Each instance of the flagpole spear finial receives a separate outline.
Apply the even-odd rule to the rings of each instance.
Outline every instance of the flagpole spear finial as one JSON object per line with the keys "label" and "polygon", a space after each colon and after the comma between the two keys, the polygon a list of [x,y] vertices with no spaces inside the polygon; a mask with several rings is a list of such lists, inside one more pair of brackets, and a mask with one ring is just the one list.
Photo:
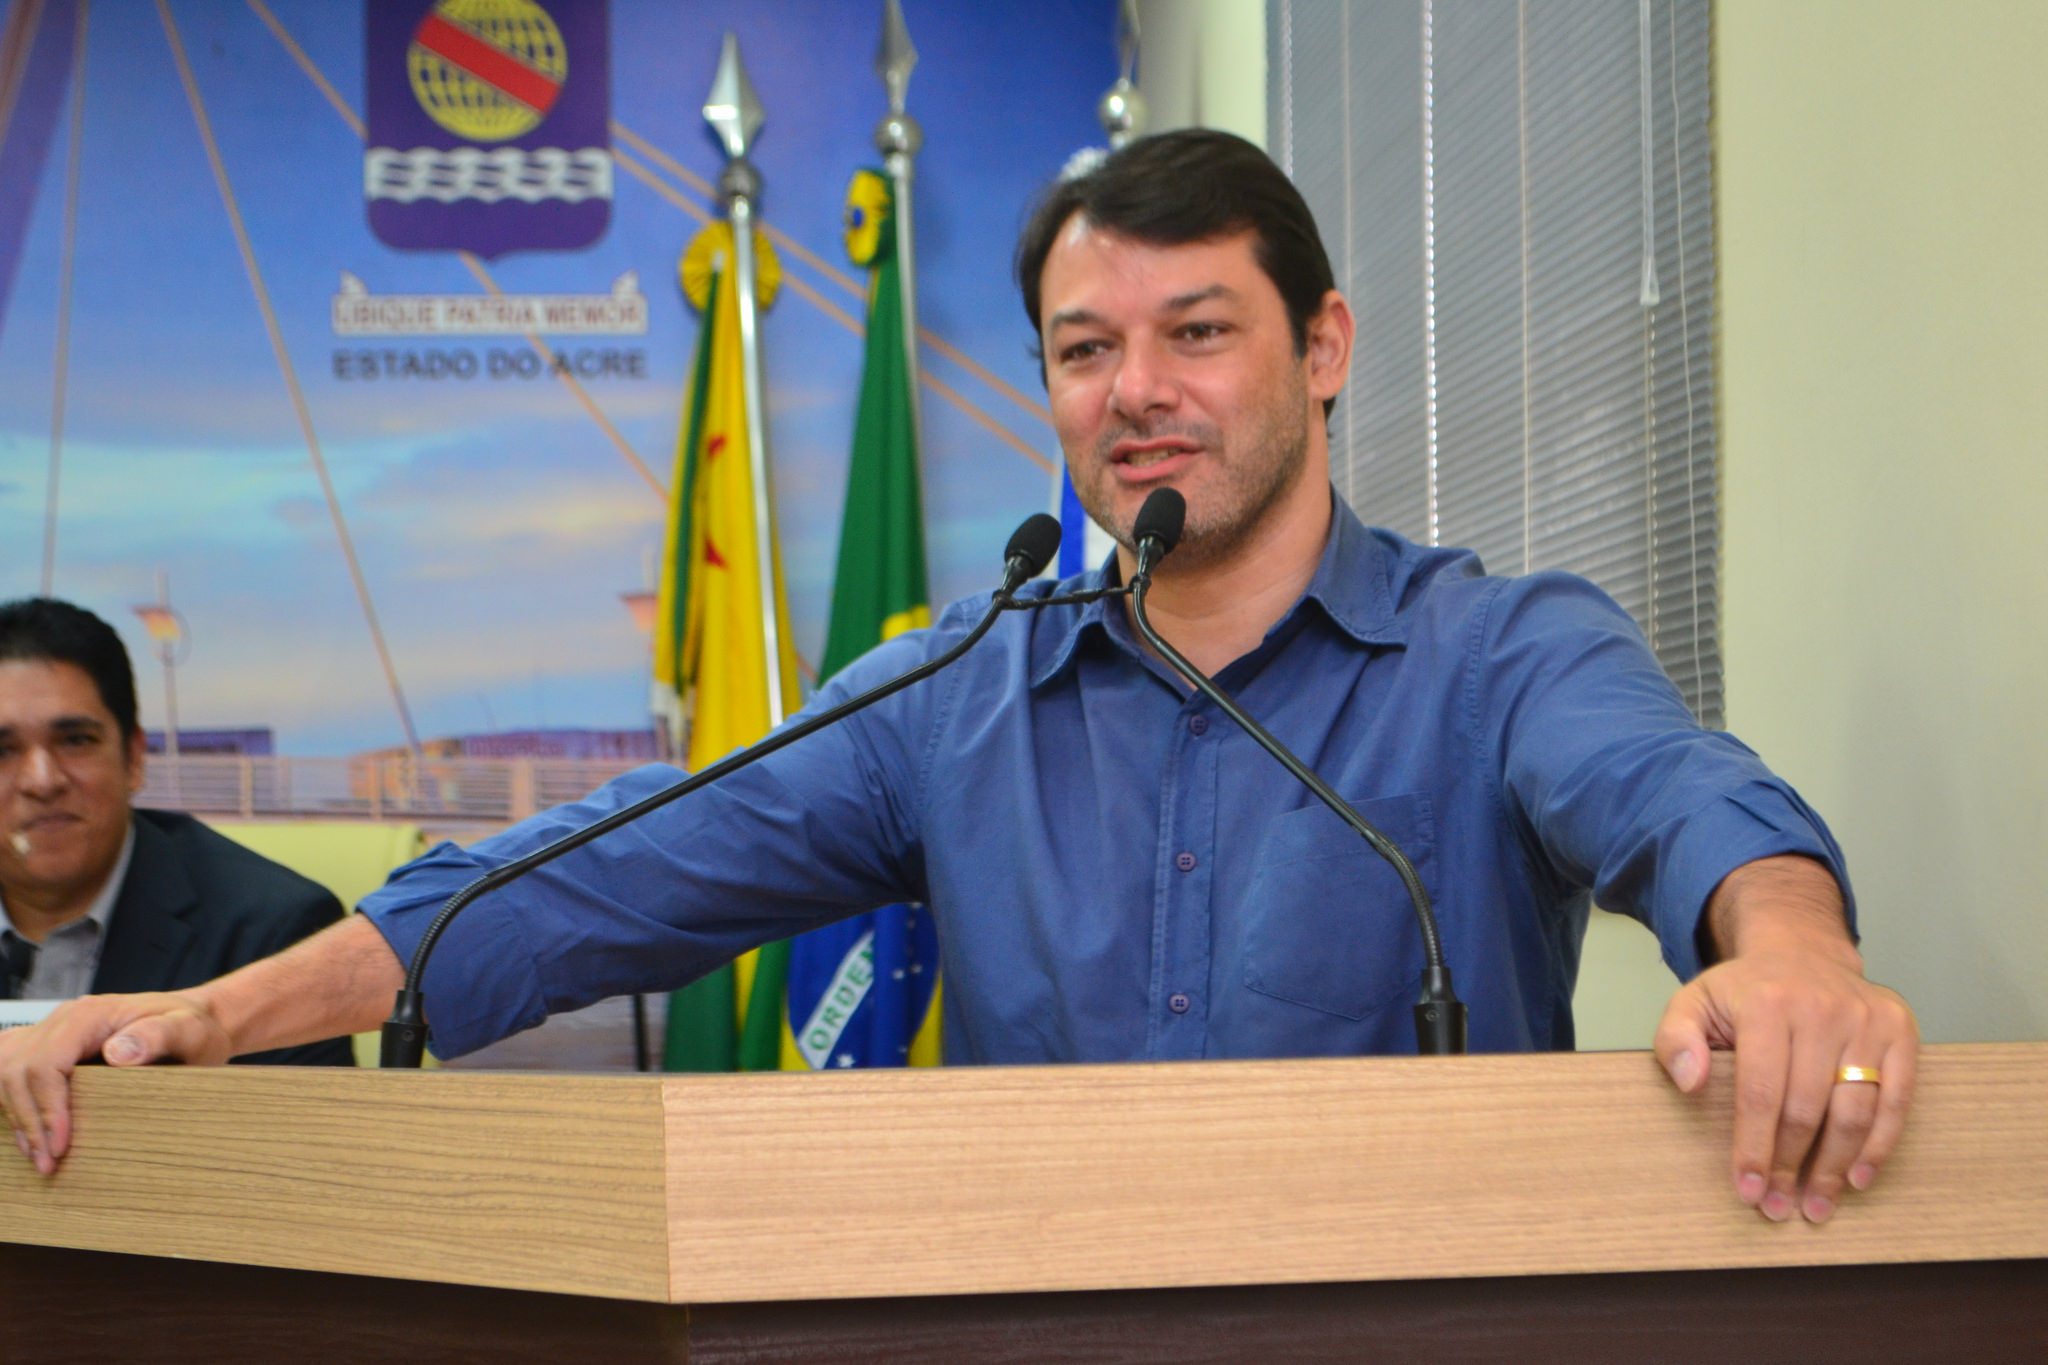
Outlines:
{"label": "flagpole spear finial", "polygon": [[1146,103],[1135,82],[1140,36],[1137,0],[1122,0],[1119,7],[1116,37],[1120,70],[1119,78],[1098,104],[1098,116],[1112,148],[1120,148],[1144,133],[1147,116]]}
{"label": "flagpole spear finial", "polygon": [[765,114],[741,60],[736,34],[728,31],[724,36],[718,66],[703,109],[704,117],[718,135],[730,158],[744,158],[765,119]]}
{"label": "flagpole spear finial", "polygon": [[719,183],[733,234],[732,278],[738,314],[748,457],[752,484],[755,551],[762,612],[767,711],[771,729],[785,719],[780,622],[778,618],[769,454],[758,323],[758,271],[754,241],[756,206],[761,190],[761,176],[747,155],[765,120],[765,113],[742,64],[736,35],[728,30],[724,37],[717,69],[702,112],[727,153],[728,161]]}
{"label": "flagpole spear finial", "polygon": [[907,182],[909,162],[921,149],[923,134],[917,120],[906,112],[907,93],[910,76],[919,59],[905,25],[899,0],[884,0],[883,29],[875,59],[875,70],[886,87],[889,111],[877,125],[873,138],[893,179]]}
{"label": "flagpole spear finial", "polygon": [[919,123],[906,110],[909,78],[919,58],[905,24],[899,0],[884,0],[882,31],[874,66],[887,91],[889,111],[876,126],[874,140],[892,184],[894,232],[912,422],[921,456],[920,377],[912,221],[913,164],[924,138]]}
{"label": "flagpole spear finial", "polygon": [[918,54],[907,31],[899,0],[885,0],[882,34],[875,58],[875,70],[887,87],[890,113],[900,115],[904,112],[910,76],[918,61]]}
{"label": "flagpole spear finial", "polygon": [[727,153],[728,163],[720,185],[721,192],[729,201],[736,193],[750,200],[759,195],[760,177],[747,156],[766,116],[742,63],[736,35],[729,31],[724,36],[718,66],[702,112]]}
{"label": "flagpole spear finial", "polygon": [[875,71],[885,86],[889,111],[876,126],[874,140],[893,181],[897,181],[899,222],[906,216],[904,195],[907,190],[911,161],[921,149],[923,136],[917,120],[906,112],[909,79],[919,59],[907,29],[899,0],[884,0],[882,31],[874,61]]}

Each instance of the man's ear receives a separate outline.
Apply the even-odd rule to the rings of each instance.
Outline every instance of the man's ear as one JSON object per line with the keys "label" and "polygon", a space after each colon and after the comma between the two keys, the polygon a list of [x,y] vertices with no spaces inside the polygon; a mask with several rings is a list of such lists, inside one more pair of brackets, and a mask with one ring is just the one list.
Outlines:
{"label": "man's ear", "polygon": [[1308,319],[1305,339],[1308,395],[1318,405],[1337,396],[1347,381],[1355,332],[1355,318],[1342,294],[1333,288],[1324,295],[1318,312]]}
{"label": "man's ear", "polygon": [[126,744],[128,790],[131,796],[139,793],[144,785],[146,772],[147,746],[146,734],[139,725],[128,738]]}

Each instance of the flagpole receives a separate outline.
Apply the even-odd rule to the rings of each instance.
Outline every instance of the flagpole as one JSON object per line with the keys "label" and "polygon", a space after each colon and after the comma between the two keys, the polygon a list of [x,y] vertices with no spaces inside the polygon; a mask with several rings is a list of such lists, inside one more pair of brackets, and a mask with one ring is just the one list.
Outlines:
{"label": "flagpole", "polygon": [[912,214],[914,160],[922,144],[922,130],[916,119],[906,113],[907,87],[918,57],[907,31],[899,0],[885,0],[883,30],[874,65],[888,93],[889,112],[876,127],[874,140],[892,184],[894,228],[912,428],[922,462],[921,381],[916,300]]}
{"label": "flagpole", "polygon": [[736,35],[725,33],[719,65],[702,113],[725,147],[729,159],[718,183],[734,236],[733,278],[737,296],[743,383],[762,612],[770,727],[779,726],[785,718],[771,513],[772,497],[757,317],[757,266],[753,236],[755,207],[761,188],[761,175],[746,155],[764,120],[764,112],[741,63]]}
{"label": "flagpole", "polygon": [[1137,0],[1123,0],[1119,8],[1116,41],[1119,57],[1120,76],[1098,105],[1097,113],[1112,149],[1118,149],[1144,134],[1148,111],[1143,97],[1135,83],[1140,36]]}

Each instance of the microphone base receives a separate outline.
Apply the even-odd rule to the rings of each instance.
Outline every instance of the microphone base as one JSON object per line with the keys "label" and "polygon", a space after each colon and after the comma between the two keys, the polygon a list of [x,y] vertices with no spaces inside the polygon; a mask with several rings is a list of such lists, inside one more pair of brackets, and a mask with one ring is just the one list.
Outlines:
{"label": "microphone base", "polygon": [[1423,974],[1421,999],[1414,1009],[1419,1055],[1430,1056],[1464,1055],[1467,1050],[1467,1007],[1456,998],[1449,967],[1426,967]]}
{"label": "microphone base", "polygon": [[1426,1001],[1414,1007],[1419,1055],[1430,1056],[1464,1055],[1467,1049],[1467,1010],[1463,1002],[1453,1001]]}
{"label": "microphone base", "polygon": [[382,1025],[380,1037],[380,1067],[388,1069],[417,1069],[422,1066],[429,1031],[422,1015],[420,993],[403,989],[398,993],[393,1016]]}

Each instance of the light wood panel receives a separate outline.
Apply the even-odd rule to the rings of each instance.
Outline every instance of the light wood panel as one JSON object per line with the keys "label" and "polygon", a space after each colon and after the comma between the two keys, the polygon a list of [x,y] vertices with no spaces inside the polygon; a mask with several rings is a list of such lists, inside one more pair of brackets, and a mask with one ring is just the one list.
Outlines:
{"label": "light wood panel", "polygon": [[1729,1170],[1733,1069],[1723,1056],[1701,1101],[1678,1097],[1646,1053],[1378,1059],[669,1079],[667,1085],[672,1294],[677,1301],[760,1300],[2048,1256],[2048,1045],[1983,1045],[1928,1048],[1910,1135],[1876,1190],[1849,1199],[1831,1225],[1770,1224],[1734,1201]]}
{"label": "light wood panel", "polygon": [[76,1137],[57,1177],[46,1182],[10,1152],[0,1164],[0,1237],[17,1242],[623,1298],[666,1299],[659,1081],[622,1084],[609,1078],[255,1068],[113,1070],[94,1066],[75,1073]]}
{"label": "light wood panel", "polygon": [[80,1070],[77,1141],[57,1178],[44,1182],[17,1158],[0,1159],[0,1235],[5,1241],[655,1301],[705,1302],[2048,1257],[2048,1044],[1930,1047],[1908,1141],[1875,1192],[1851,1198],[1831,1226],[1770,1225],[1734,1202],[1728,1175],[1731,1073],[1724,1057],[1703,1101],[1677,1097],[1645,1053],[667,1077],[241,1069]]}

